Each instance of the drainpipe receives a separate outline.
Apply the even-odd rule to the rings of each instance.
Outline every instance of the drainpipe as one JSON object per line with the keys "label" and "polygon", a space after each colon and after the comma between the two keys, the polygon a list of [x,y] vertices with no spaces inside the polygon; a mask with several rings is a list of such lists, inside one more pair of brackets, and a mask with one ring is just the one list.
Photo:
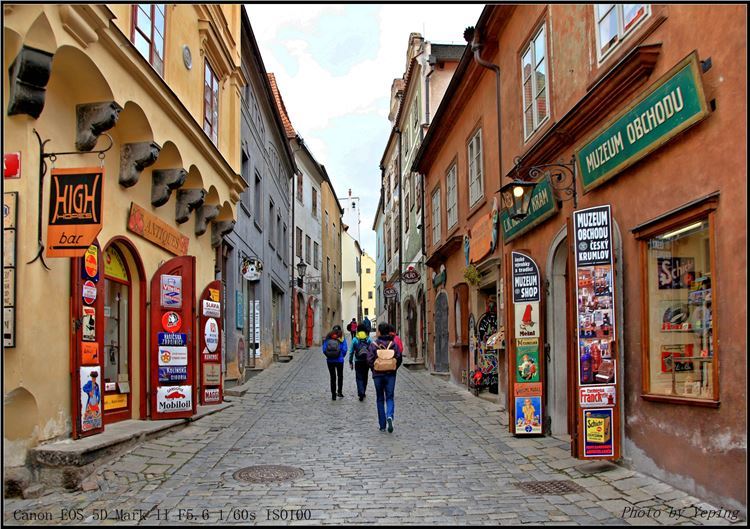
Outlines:
{"label": "drainpipe", "polygon": [[470,43],[472,52],[473,52],[475,61],[481,66],[495,72],[496,76],[496,102],[498,137],[498,157],[499,173],[501,180],[503,175],[502,166],[501,135],[501,104],[500,100],[501,92],[501,79],[499,66],[482,59],[480,56],[481,51],[484,45],[480,43],[481,36],[479,30],[475,28],[467,28],[464,34],[464,38]]}
{"label": "drainpipe", "polygon": [[402,329],[400,329],[401,319],[402,289],[403,251],[403,232],[402,228],[403,204],[402,160],[402,131],[397,126],[394,130],[398,136],[398,168],[397,173],[399,181],[399,256],[398,277],[399,285],[397,311],[397,331],[403,335]]}

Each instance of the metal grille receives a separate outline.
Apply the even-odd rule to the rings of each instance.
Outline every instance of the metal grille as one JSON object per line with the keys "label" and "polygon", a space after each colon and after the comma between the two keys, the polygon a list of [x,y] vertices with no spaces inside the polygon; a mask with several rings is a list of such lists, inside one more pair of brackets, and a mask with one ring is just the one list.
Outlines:
{"label": "metal grille", "polygon": [[586,491],[580,486],[571,480],[555,480],[553,481],[529,481],[517,483],[517,486],[527,493],[533,495],[560,495],[583,492]]}
{"label": "metal grille", "polygon": [[294,480],[304,476],[304,472],[301,468],[278,465],[255,465],[257,466],[247,467],[236,471],[233,475],[235,480],[253,483],[268,483],[288,481]]}

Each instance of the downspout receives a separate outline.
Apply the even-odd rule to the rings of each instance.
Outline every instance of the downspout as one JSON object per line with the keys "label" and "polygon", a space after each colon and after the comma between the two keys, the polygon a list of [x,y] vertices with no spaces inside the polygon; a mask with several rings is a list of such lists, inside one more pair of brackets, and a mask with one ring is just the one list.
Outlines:
{"label": "downspout", "polygon": [[398,295],[397,332],[403,332],[400,328],[401,320],[402,286],[403,254],[402,250],[403,244],[402,216],[403,212],[402,208],[403,204],[402,159],[402,131],[397,126],[394,130],[398,136],[398,168],[397,173],[399,181],[399,237],[399,257],[398,278],[399,286]]}
{"label": "downspout", "polygon": [[473,52],[475,61],[481,66],[495,72],[496,76],[496,102],[498,137],[498,156],[499,174],[502,179],[503,173],[502,166],[501,133],[501,105],[500,101],[501,91],[501,79],[499,66],[484,60],[479,56],[484,45],[480,43],[481,36],[479,30],[475,28],[468,28],[464,33],[464,38],[470,43],[472,52]]}

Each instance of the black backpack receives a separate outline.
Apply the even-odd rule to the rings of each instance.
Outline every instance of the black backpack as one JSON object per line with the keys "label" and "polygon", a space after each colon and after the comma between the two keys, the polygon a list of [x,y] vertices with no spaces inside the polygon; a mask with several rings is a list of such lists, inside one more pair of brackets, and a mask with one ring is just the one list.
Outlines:
{"label": "black backpack", "polygon": [[325,356],[329,359],[338,359],[340,356],[340,345],[338,340],[334,338],[328,338],[326,342],[325,352],[324,350]]}
{"label": "black backpack", "polygon": [[359,340],[358,338],[358,342],[355,349],[355,361],[362,362],[367,361],[367,355],[369,347],[369,341],[365,340]]}

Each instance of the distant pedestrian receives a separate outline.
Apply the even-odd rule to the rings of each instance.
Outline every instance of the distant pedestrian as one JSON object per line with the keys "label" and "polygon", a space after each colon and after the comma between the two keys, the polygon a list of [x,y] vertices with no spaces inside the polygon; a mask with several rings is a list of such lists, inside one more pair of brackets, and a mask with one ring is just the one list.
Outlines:
{"label": "distant pedestrian", "polygon": [[390,334],[391,326],[385,322],[378,324],[378,337],[370,344],[367,357],[369,366],[372,370],[372,375],[377,397],[376,402],[380,431],[385,431],[387,426],[388,431],[392,433],[395,409],[394,395],[396,379],[396,372],[402,361],[402,350],[394,341]]}
{"label": "distant pedestrian", "polygon": [[343,398],[343,367],[347,351],[347,346],[341,327],[336,325],[326,337],[322,345],[322,350],[326,357],[330,378],[330,384],[332,399],[335,401],[337,397]]}
{"label": "distant pedestrian", "polygon": [[369,318],[368,319],[367,317],[363,319],[362,323],[365,327],[365,331],[369,337],[372,331],[372,324]]}
{"label": "distant pedestrian", "polygon": [[392,338],[395,344],[399,347],[402,353],[403,353],[404,349],[403,344],[400,338],[396,332],[396,329],[394,325],[390,324],[389,325],[389,334]]}
{"label": "distant pedestrian", "polygon": [[357,331],[358,324],[357,326],[356,318],[352,318],[351,322],[347,325],[347,329],[351,334],[353,340],[356,335]]}
{"label": "distant pedestrian", "polygon": [[369,366],[367,362],[367,358],[369,347],[371,341],[367,332],[365,324],[360,324],[357,329],[357,333],[351,344],[351,348],[349,356],[349,361],[350,369],[356,369],[356,381],[359,400],[363,401],[365,397],[369,371]]}

